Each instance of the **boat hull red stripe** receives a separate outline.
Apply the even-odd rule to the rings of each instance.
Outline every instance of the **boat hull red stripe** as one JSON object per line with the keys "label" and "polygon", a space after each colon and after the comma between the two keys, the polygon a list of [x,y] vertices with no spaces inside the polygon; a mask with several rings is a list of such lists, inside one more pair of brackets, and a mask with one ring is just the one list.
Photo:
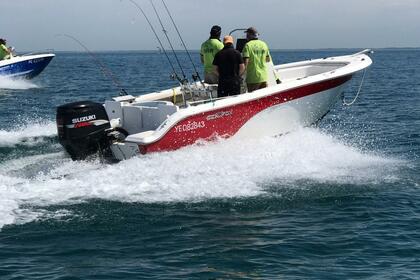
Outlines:
{"label": "boat hull red stripe", "polygon": [[194,144],[198,139],[212,140],[218,137],[229,137],[233,135],[250,119],[261,111],[278,104],[284,103],[331,89],[338,87],[351,79],[351,75],[307,85],[285,91],[274,93],[268,96],[258,99],[191,116],[183,120],[171,128],[162,138],[155,142],[147,145],[139,145],[140,153],[174,150],[189,145]]}

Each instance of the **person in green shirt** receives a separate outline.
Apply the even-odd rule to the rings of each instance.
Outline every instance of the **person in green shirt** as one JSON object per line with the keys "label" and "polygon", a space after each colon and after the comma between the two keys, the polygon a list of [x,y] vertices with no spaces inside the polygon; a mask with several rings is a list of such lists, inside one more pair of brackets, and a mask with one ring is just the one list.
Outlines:
{"label": "person in green shirt", "polygon": [[269,49],[266,43],[258,38],[258,32],[254,27],[250,27],[245,31],[248,42],[246,43],[242,52],[246,69],[246,80],[248,91],[249,92],[263,88],[267,87],[268,76],[266,62],[270,62],[271,60]]}
{"label": "person in green shirt", "polygon": [[218,77],[214,70],[213,65],[213,61],[215,56],[220,50],[224,48],[224,44],[220,41],[221,31],[221,26],[216,25],[211,28],[210,33],[210,38],[203,43],[202,42],[200,53],[201,61],[204,66],[204,82],[211,84],[218,84]]}
{"label": "person in green shirt", "polygon": [[6,47],[6,40],[2,38],[0,38],[0,60],[8,59],[11,58],[11,53],[10,49]]}

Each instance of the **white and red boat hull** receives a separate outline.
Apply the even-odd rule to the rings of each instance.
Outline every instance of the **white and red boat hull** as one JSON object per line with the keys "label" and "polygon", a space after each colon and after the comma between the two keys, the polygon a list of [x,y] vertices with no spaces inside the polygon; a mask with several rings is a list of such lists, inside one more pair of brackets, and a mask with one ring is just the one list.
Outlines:
{"label": "white and red boat hull", "polygon": [[[193,84],[134,97],[129,95],[115,98],[102,104],[87,102],[77,102],[60,106],[57,111],[57,123],[60,142],[74,159],[82,159],[96,151],[110,151],[117,160],[127,159],[136,155],[154,152],[175,150],[202,141],[211,141],[219,138],[273,136],[290,132],[298,127],[311,125],[317,122],[330,111],[342,94],[345,86],[354,74],[370,66],[372,61],[366,54],[367,50],[356,54],[305,61],[268,67],[269,78],[268,87],[255,91],[222,98],[213,98],[214,87],[209,85]],[[278,76],[282,81],[281,85],[274,82]]]}
{"label": "white and red boat hull", "polygon": [[301,125],[310,125],[321,119],[337,101],[346,82],[351,79],[351,75],[300,87],[283,92],[278,92],[266,97],[191,116],[181,121],[174,126],[161,138],[155,142],[148,144],[138,144],[139,150],[142,154],[153,152],[175,150],[185,146],[193,144],[199,140],[212,140],[220,137],[225,138],[235,136],[245,136],[278,135],[288,132]]}

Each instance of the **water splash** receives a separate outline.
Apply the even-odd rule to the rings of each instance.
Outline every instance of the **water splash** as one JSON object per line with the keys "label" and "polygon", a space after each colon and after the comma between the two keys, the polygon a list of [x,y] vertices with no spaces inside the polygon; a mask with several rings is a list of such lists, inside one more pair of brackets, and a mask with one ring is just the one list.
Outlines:
{"label": "water splash", "polygon": [[0,147],[12,147],[18,145],[29,145],[27,146],[36,145],[44,137],[52,136],[57,134],[57,131],[55,122],[49,121],[37,121],[39,122],[22,124],[12,130],[0,130]]}
{"label": "water splash", "polygon": [[53,205],[61,207],[69,204],[84,203],[91,199],[98,199],[125,202],[157,203],[168,202],[195,202],[214,199],[255,197],[261,195],[270,195],[268,188],[274,185],[280,190],[291,185],[300,188],[305,187],[305,182],[327,183],[340,186],[347,185],[380,184],[388,180],[398,180],[398,169],[404,162],[400,160],[363,152],[315,129],[306,128],[277,138],[270,137],[250,140],[236,140],[232,139],[212,144],[191,146],[177,151],[152,154],[110,165],[102,164],[98,161],[73,162],[62,153],[53,153],[34,156],[3,162],[0,166],[0,228],[7,224],[15,224],[48,217],[63,217],[63,209],[58,209],[51,212],[44,209]]}
{"label": "water splash", "polygon": [[22,79],[14,79],[7,77],[1,77],[0,75],[0,89],[19,90],[24,90],[29,89],[38,88],[39,86],[32,82],[28,80]]}

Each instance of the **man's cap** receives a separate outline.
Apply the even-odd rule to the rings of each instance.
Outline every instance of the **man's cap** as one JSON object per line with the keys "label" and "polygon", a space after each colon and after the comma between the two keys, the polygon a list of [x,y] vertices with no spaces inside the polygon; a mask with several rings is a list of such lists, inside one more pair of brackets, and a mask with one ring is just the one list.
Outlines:
{"label": "man's cap", "polygon": [[223,42],[225,45],[229,43],[233,44],[234,42],[234,40],[232,36],[227,35],[227,37],[226,35],[223,39]]}
{"label": "man's cap", "polygon": [[221,34],[221,27],[217,25],[216,25],[212,26],[212,27],[210,31],[210,34],[215,35],[219,34],[220,32]]}
{"label": "man's cap", "polygon": [[245,32],[245,33],[254,35],[258,35],[258,33],[257,29],[253,27],[249,27]]}
{"label": "man's cap", "polygon": [[2,38],[0,38],[0,41],[4,42],[8,41],[6,39]]}

